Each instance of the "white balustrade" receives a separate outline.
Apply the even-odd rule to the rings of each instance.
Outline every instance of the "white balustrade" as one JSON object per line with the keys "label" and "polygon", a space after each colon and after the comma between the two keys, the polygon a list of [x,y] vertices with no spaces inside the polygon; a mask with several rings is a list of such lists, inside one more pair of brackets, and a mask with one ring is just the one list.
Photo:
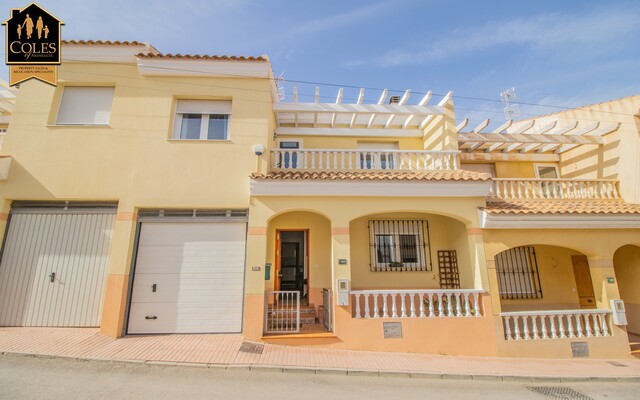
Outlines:
{"label": "white balustrade", "polygon": [[444,317],[478,317],[483,316],[479,299],[484,290],[466,289],[438,289],[434,290],[354,290],[350,292],[354,301],[354,317],[358,319],[379,318],[421,318]]}
{"label": "white balustrade", "polygon": [[602,337],[611,335],[610,316],[611,310],[589,309],[587,310],[565,310],[543,311],[509,312],[500,314],[503,320],[505,336],[505,340],[528,340],[570,338]]}
{"label": "white balustrade", "polygon": [[621,199],[618,187],[618,181],[611,179],[593,179],[589,180],[577,179],[511,179],[497,178],[493,180],[491,191],[491,195],[498,198],[526,200],[535,199]]}
{"label": "white balustrade", "polygon": [[416,151],[394,150],[349,150],[327,149],[271,149],[271,167],[275,170],[313,170],[350,171],[385,170],[396,171],[438,171],[459,169],[459,151]]}

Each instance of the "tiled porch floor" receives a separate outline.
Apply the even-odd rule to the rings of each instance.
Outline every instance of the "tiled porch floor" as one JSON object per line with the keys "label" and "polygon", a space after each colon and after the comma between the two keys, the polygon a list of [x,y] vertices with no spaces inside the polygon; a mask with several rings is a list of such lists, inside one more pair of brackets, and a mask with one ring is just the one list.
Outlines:
{"label": "tiled porch floor", "polygon": [[433,355],[341,350],[312,347],[299,347],[264,344],[262,355],[239,351],[244,338],[238,334],[130,336],[118,339],[114,339],[100,335],[98,329],[82,328],[8,328],[0,328],[0,352],[33,354],[108,360],[132,360],[211,364],[295,367],[306,367],[320,369],[367,370],[460,375],[498,375],[534,377],[640,377],[640,360],[634,359],[616,360],[626,367],[616,366],[603,360],[557,360]]}

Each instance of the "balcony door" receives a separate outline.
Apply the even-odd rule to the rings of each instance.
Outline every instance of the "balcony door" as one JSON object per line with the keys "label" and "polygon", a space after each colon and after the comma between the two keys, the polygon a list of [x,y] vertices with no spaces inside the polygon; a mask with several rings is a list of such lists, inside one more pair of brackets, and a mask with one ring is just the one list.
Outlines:
{"label": "balcony door", "polygon": [[388,170],[397,168],[398,162],[396,153],[385,153],[385,150],[397,150],[398,148],[397,142],[358,142],[359,158],[358,160],[360,169],[369,170],[375,170],[379,169]]}

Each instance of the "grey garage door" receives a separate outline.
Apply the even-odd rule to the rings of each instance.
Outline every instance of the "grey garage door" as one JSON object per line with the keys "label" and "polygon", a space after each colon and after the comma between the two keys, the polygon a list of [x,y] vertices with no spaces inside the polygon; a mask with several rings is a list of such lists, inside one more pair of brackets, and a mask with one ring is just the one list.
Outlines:
{"label": "grey garage door", "polygon": [[99,327],[109,259],[111,238],[115,219],[115,207],[71,207],[57,206],[39,208],[29,207],[12,209],[6,235],[0,266],[0,326],[87,327]]}

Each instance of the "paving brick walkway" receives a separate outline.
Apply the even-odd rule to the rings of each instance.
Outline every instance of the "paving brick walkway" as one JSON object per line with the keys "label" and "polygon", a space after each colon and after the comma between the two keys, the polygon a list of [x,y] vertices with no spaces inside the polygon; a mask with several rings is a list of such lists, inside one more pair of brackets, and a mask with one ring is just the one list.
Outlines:
{"label": "paving brick walkway", "polygon": [[529,379],[544,378],[560,380],[561,378],[603,379],[640,382],[640,359],[603,360],[589,359],[562,360],[456,356],[340,350],[314,347],[299,347],[264,344],[261,354],[241,351],[243,340],[242,335],[217,334],[213,335],[171,335],[131,336],[115,339],[100,335],[98,329],[82,328],[6,328],[0,328],[0,352],[118,361],[208,364],[212,366],[246,366],[257,369],[273,368],[283,370],[304,369],[330,371],[341,373],[401,374],[439,377],[472,377],[478,379],[521,377]]}

